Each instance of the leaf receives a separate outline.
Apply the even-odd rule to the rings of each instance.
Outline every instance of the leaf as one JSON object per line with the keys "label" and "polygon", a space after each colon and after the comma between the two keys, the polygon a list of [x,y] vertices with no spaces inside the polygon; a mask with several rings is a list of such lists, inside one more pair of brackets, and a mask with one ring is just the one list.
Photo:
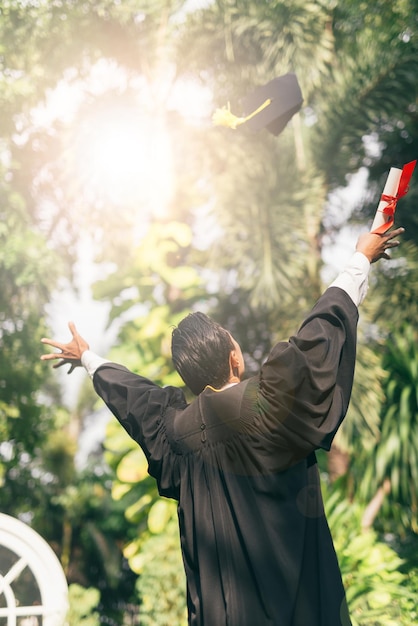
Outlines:
{"label": "leaf", "polygon": [[130,485],[121,483],[113,483],[111,492],[112,498],[113,500],[118,501],[122,499],[129,492],[131,488]]}
{"label": "leaf", "polygon": [[148,505],[152,502],[152,497],[150,494],[146,494],[143,496],[133,504],[125,510],[125,516],[127,520],[133,523],[138,523],[142,518],[144,511]]}
{"label": "leaf", "polygon": [[136,449],[137,445],[128,434],[126,431],[116,419],[111,419],[106,426],[106,448],[116,453],[126,452],[132,449]]}
{"label": "leaf", "polygon": [[150,531],[154,534],[158,534],[162,532],[165,528],[172,515],[172,510],[170,504],[166,501],[161,499],[156,502],[152,506],[148,516],[148,527]]}
{"label": "leaf", "polygon": [[137,448],[127,453],[121,460],[117,468],[116,473],[118,478],[121,482],[134,483],[141,481],[148,476],[148,463],[144,454],[140,448]]}

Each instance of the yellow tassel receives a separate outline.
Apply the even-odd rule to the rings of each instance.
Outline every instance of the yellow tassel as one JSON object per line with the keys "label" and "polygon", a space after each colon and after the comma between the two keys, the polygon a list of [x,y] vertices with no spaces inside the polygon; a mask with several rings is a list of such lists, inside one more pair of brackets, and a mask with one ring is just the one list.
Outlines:
{"label": "yellow tassel", "polygon": [[212,117],[212,121],[214,125],[228,127],[235,130],[238,126],[244,123],[259,113],[272,103],[272,99],[268,99],[253,112],[249,115],[245,117],[239,117],[233,114],[230,110],[230,102],[228,105],[216,110]]}
{"label": "yellow tassel", "polygon": [[228,127],[234,129],[239,125],[243,123],[244,118],[235,116],[230,110],[230,105],[228,102],[228,105],[216,110],[212,117],[213,124],[216,126],[223,126]]}

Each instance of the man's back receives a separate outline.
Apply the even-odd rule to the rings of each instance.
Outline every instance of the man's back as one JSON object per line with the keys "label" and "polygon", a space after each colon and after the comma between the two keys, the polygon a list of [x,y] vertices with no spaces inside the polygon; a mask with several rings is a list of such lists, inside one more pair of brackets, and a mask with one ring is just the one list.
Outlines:
{"label": "man's back", "polygon": [[[267,454],[253,421],[257,404],[254,392],[255,381],[252,379],[220,392],[207,390],[182,414],[178,413],[167,435],[180,455],[185,458],[180,481],[179,516],[181,539],[188,584],[189,624],[202,626],[334,626],[350,623],[348,617],[342,623],[340,616],[345,604],[343,587],[335,553],[324,513],[316,463],[315,454],[280,471],[266,473]],[[194,426],[186,437],[181,423],[185,417]],[[248,396],[253,399],[251,411]]]}

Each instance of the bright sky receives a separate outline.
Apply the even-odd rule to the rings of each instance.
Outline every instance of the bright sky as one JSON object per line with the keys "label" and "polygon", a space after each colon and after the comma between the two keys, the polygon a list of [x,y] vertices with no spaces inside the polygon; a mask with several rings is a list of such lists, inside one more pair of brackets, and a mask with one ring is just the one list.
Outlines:
{"label": "bright sky", "polygon": [[[172,189],[172,170],[170,137],[158,115],[146,116],[146,103],[140,100],[147,92],[147,85],[138,85],[138,102],[133,101],[121,108],[116,105],[118,99],[109,100],[109,106],[91,107],[81,122],[77,114],[87,98],[98,98],[107,93],[123,92],[126,88],[127,77],[118,65],[102,59],[93,67],[88,80],[80,80],[75,71],[70,70],[56,88],[48,93],[46,103],[32,111],[32,121],[35,126],[47,127],[57,119],[69,129],[73,156],[71,176],[75,175],[84,185],[86,199],[102,198],[123,206],[132,203],[132,198],[141,198],[140,229],[147,211],[158,217],[162,216],[169,202]],[[104,356],[115,339],[115,331],[105,331],[108,308],[92,299],[90,285],[101,276],[93,258],[94,253],[89,241],[80,233],[79,256],[75,269],[75,281],[79,291],[76,295],[70,290],[61,291],[47,308],[55,338],[64,341],[69,340],[68,320],[74,321],[94,349]],[[211,92],[196,87],[192,81],[175,83],[173,88],[168,75],[169,105],[197,123],[211,112]],[[68,379],[63,369],[59,370],[68,405],[76,403],[76,390],[83,377],[83,372],[74,372]]]}
{"label": "bright sky", "polygon": [[[197,123],[210,115],[212,96],[210,90],[199,87],[192,81],[172,81],[172,68],[167,67],[167,77],[159,77],[158,84],[149,85],[139,78],[135,85],[117,64],[103,59],[95,64],[87,80],[80,80],[70,70],[54,90],[48,93],[46,103],[33,111],[32,116],[34,125],[49,126],[52,120],[62,120],[70,130],[72,156],[71,173],[84,183],[86,198],[108,200],[122,204],[139,195],[143,204],[159,216],[163,214],[170,199],[173,172],[170,137],[163,119],[152,110],[153,92],[160,91],[162,97],[167,98],[168,106],[186,116],[189,122],[195,119]],[[120,104],[115,96],[106,105],[101,98],[106,98],[106,94],[122,92],[128,88],[137,100],[126,101],[121,95]],[[88,98],[98,98],[97,108],[93,105],[82,117],[77,119],[77,114]],[[164,186],[160,183],[163,174]]]}

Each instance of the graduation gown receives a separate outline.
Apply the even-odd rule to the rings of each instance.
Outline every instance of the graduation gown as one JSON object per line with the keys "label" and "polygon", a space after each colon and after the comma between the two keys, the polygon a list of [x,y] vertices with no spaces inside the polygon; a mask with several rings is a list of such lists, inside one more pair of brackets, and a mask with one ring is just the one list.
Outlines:
{"label": "graduation gown", "polygon": [[354,373],[358,311],[350,297],[338,287],[330,287],[321,297],[295,336],[274,346],[258,375],[220,391],[207,388],[188,405],[182,391],[173,387],[161,387],[119,365],[107,362],[94,373],[94,388],[134,440],[141,446],[147,456],[150,475],[155,477],[161,495],[177,500],[182,553],[187,581],[189,626],[345,626],[350,625],[339,567],[323,508],[315,451],[319,448],[329,449],[333,438],[347,411]]}

